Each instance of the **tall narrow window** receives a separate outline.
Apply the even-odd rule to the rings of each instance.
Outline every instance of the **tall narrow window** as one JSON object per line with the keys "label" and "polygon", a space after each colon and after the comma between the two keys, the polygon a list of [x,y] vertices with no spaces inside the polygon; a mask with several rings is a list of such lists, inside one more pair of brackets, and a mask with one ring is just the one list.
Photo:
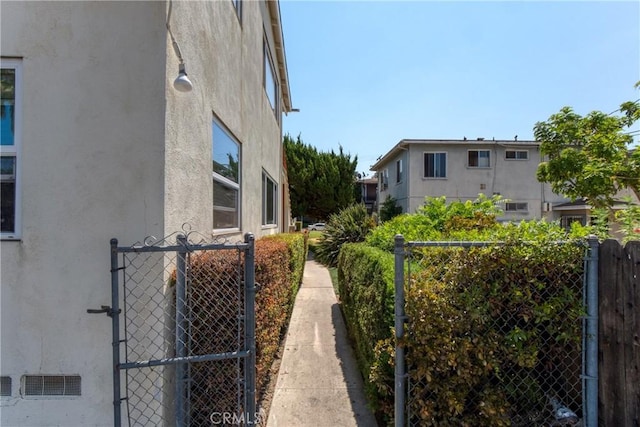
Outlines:
{"label": "tall narrow window", "polygon": [[446,178],[446,153],[442,152],[428,152],[424,154],[424,178]]}
{"label": "tall narrow window", "polygon": [[402,159],[400,159],[396,161],[396,183],[398,183],[402,182],[403,178],[403,164]]}
{"label": "tall narrow window", "polygon": [[21,100],[21,62],[17,60],[8,60],[2,59],[1,64],[0,76],[1,82],[0,122],[0,234],[3,239],[20,239],[20,224],[21,220],[20,209],[20,198],[21,192],[19,174],[20,170]]}
{"label": "tall narrow window", "polygon": [[277,214],[278,198],[277,185],[268,174],[263,171],[262,177],[263,211],[262,225],[273,225],[277,224]]}
{"label": "tall narrow window", "polygon": [[240,174],[241,170],[240,157],[240,145],[225,127],[214,119],[213,124],[212,149],[213,207],[213,229],[230,229],[239,228],[240,210]]}
{"label": "tall narrow window", "polygon": [[264,75],[263,84],[272,109],[277,114],[278,102],[277,96],[278,92],[278,86],[275,77],[276,75],[271,53],[265,36],[263,44],[264,44]]}
{"label": "tall narrow window", "polygon": [[490,150],[468,150],[468,167],[486,168],[490,167]]}

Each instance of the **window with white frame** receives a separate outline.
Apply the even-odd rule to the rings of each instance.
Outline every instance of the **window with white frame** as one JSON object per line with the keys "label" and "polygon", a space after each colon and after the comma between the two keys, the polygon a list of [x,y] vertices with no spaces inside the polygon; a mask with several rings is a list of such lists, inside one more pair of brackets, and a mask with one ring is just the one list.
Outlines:
{"label": "window with white frame", "polygon": [[424,152],[424,178],[446,178],[447,154],[444,152]]}
{"label": "window with white frame", "polygon": [[270,50],[266,36],[263,39],[264,50],[264,65],[263,76],[264,74],[263,84],[272,109],[276,114],[278,110],[278,86],[275,78],[276,74]]}
{"label": "window with white frame", "polygon": [[20,181],[20,173],[21,161],[20,157],[21,139],[21,61],[12,59],[2,59],[0,69],[1,89],[0,122],[0,234],[3,239],[20,239],[21,225],[20,198],[21,194]]}
{"label": "window with white frame", "polygon": [[262,209],[263,213],[262,218],[262,225],[277,225],[277,218],[278,196],[277,185],[273,179],[263,170],[262,177],[262,192],[263,198]]}
{"label": "window with white frame", "polygon": [[214,118],[212,137],[212,167],[213,189],[213,228],[217,230],[239,228],[240,224],[240,175],[241,171],[240,154],[240,144],[223,125]]}
{"label": "window with white frame", "polygon": [[402,159],[400,159],[396,161],[396,183],[398,183],[402,182],[403,178],[403,163]]}
{"label": "window with white frame", "polygon": [[528,160],[528,151],[526,150],[506,150],[505,155],[505,159],[510,160]]}
{"label": "window with white frame", "polygon": [[528,212],[528,203],[526,202],[506,202],[505,205],[505,211],[508,212]]}
{"label": "window with white frame", "polygon": [[490,167],[490,150],[468,150],[468,167],[485,168]]}

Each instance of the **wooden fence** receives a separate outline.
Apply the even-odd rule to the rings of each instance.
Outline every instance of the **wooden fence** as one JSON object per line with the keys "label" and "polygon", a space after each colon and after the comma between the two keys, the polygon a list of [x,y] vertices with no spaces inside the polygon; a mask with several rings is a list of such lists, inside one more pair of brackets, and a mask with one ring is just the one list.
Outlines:
{"label": "wooden fence", "polygon": [[607,427],[640,427],[640,242],[631,242],[624,246],[613,240],[607,240],[601,244],[599,252],[599,425]]}

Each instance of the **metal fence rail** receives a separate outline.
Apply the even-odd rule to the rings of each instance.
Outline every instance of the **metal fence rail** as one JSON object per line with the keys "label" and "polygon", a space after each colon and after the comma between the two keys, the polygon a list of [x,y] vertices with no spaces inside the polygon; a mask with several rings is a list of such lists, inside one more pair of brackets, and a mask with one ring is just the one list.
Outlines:
{"label": "metal fence rail", "polygon": [[[395,426],[459,425],[485,425],[532,426],[564,425],[581,422],[583,426],[597,426],[597,240],[591,240],[583,258],[572,267],[553,265],[552,261],[537,263],[525,257],[515,264],[487,269],[487,251],[515,253],[520,249],[499,243],[477,242],[405,242],[401,235],[395,238],[395,315],[396,347],[395,380]],[[450,411],[450,416],[443,425],[432,420],[433,413]],[[450,336],[444,338],[435,331],[447,330]],[[481,413],[489,416],[477,418],[470,424],[468,420]],[[569,244],[558,243],[558,250]]]}
{"label": "metal fence rail", "polygon": [[116,239],[111,240],[112,286],[112,306],[102,308],[112,319],[114,378],[114,426],[170,426],[253,425],[256,420],[255,373],[255,306],[254,236],[248,233],[242,243],[191,243],[186,235],[178,235],[175,244],[167,244],[168,240],[120,248]]}

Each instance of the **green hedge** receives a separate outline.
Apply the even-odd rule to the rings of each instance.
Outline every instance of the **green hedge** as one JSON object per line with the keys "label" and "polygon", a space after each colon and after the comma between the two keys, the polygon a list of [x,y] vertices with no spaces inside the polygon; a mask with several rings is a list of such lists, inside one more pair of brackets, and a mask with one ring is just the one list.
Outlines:
{"label": "green hedge", "polygon": [[[262,399],[270,378],[269,373],[289,321],[296,293],[301,282],[306,254],[305,236],[300,233],[277,235],[255,241],[255,279],[257,284],[256,299],[256,383],[258,400]],[[192,354],[202,354],[235,351],[237,347],[237,305],[236,300],[238,296],[237,279],[239,264],[243,264],[243,257],[233,250],[220,250],[195,253],[190,260],[192,307]],[[207,417],[213,412],[234,412],[236,402],[236,368],[234,360],[218,362],[196,363],[191,366],[191,415],[194,425],[210,423]],[[175,271],[171,280],[175,283]]]}
{"label": "green hedge", "polygon": [[302,232],[298,233],[284,233],[266,237],[263,239],[273,239],[286,242],[290,258],[290,263],[289,267],[292,277],[291,276],[292,298],[291,303],[292,305],[302,280],[309,247],[308,242],[308,232]]}
{"label": "green hedge", "polygon": [[368,246],[363,243],[348,243],[343,245],[338,258],[338,285],[342,309],[350,336],[353,342],[357,360],[365,381],[365,390],[374,409],[379,410],[378,384],[372,383],[370,376],[373,367],[380,364],[380,357],[387,358],[386,354],[376,352],[376,345],[390,339],[392,332],[394,309],[394,261],[393,254]]}

